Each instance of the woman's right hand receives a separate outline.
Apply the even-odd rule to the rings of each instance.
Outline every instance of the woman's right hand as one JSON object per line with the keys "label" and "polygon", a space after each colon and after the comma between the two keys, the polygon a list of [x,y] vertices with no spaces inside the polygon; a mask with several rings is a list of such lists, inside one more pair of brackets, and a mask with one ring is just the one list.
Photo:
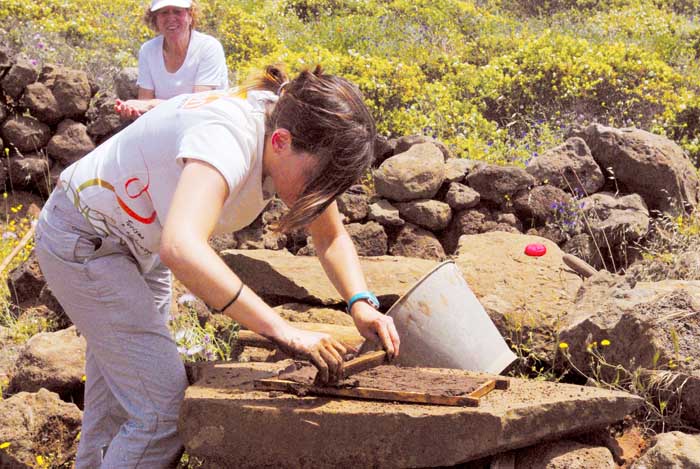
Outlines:
{"label": "woman's right hand", "polygon": [[337,382],[341,375],[344,361],[343,357],[347,352],[347,348],[329,334],[303,330],[291,327],[279,344],[284,351],[296,357],[308,359],[318,368],[319,372],[317,380],[323,384],[331,382]]}

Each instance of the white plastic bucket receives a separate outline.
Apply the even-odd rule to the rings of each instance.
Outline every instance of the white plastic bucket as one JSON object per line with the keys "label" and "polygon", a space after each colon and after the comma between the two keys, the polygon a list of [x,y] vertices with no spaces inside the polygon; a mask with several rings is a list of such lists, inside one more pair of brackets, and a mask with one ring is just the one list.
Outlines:
{"label": "white plastic bucket", "polygon": [[387,314],[393,318],[401,339],[400,354],[396,362],[400,365],[462,369],[497,374],[501,372],[517,358],[510,349],[484,309],[471,290],[453,261],[448,261],[440,264],[420,280],[390,308]]}

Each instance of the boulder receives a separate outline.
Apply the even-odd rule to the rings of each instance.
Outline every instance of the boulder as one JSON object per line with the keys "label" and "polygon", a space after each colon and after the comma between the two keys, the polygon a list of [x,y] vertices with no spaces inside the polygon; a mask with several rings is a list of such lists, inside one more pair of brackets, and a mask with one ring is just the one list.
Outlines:
{"label": "boulder", "polygon": [[369,206],[368,219],[379,223],[384,226],[400,227],[404,225],[405,221],[399,217],[399,210],[388,201],[384,199],[378,199]]}
{"label": "boulder", "polygon": [[[477,206],[480,201],[480,194],[468,186],[457,182],[450,182],[445,198],[445,202],[453,209],[457,211],[463,210]],[[453,161],[464,161],[462,160],[450,160]]]}
{"label": "boulder", "polygon": [[19,98],[26,87],[37,80],[38,74],[36,67],[30,63],[26,57],[21,55],[16,57],[15,62],[5,74],[0,83],[4,93],[14,99]]}
{"label": "boulder", "polygon": [[438,147],[430,143],[423,143],[412,146],[409,150],[387,159],[374,173],[375,190],[381,196],[396,201],[406,201],[424,198],[431,198],[437,193],[445,178],[445,171],[444,158]]}
{"label": "boulder", "polygon": [[542,225],[549,220],[561,225],[563,229],[574,231],[579,228],[580,209],[571,196],[557,187],[549,185],[535,187],[528,191],[522,191],[513,198],[513,207],[520,218],[524,220],[527,225]]}
{"label": "boulder", "polygon": [[72,69],[60,68],[56,70],[55,78],[51,87],[53,93],[59,103],[63,115],[69,118],[79,118],[84,116],[89,106],[92,95],[91,87],[86,73],[82,71]]}
{"label": "boulder", "polygon": [[357,251],[358,255],[363,256],[381,256],[387,254],[388,244],[388,237],[382,226],[378,223],[371,221],[365,224],[355,223],[348,224],[345,228],[352,239]]}
{"label": "boulder", "polygon": [[355,185],[339,196],[336,200],[339,210],[346,218],[347,222],[357,222],[361,221],[367,217],[369,210],[369,199],[368,190],[366,187],[359,185]]}
{"label": "boulder", "polygon": [[461,158],[451,158],[446,161],[445,166],[445,180],[451,183],[456,182],[462,182],[469,172],[478,165],[483,164],[483,163],[473,160]]}
{"label": "boulder", "polygon": [[42,290],[45,286],[46,282],[41,271],[35,254],[33,252],[28,259],[13,269],[9,274],[7,280],[7,285],[10,292],[12,302],[16,305],[21,305],[34,300],[39,297]]}
{"label": "boulder", "polygon": [[[479,458],[560,438],[564,435],[602,427],[619,420],[638,406],[641,399],[629,394],[588,387],[529,380],[511,379],[508,391],[493,391],[481,398],[478,407],[441,406],[310,396],[300,397],[292,394],[254,390],[254,379],[275,377],[279,371],[290,365],[287,361],[275,363],[231,363],[213,364],[202,369],[198,381],[187,389],[180,415],[179,428],[187,453],[192,457],[204,460],[209,467],[297,467],[301,468],[374,467],[398,468],[452,466]],[[458,370],[441,370],[446,374],[471,374]],[[236,445],[226,444],[232,434],[236,434]]]}
{"label": "boulder", "polygon": [[81,401],[84,387],[82,378],[85,374],[85,361],[86,343],[84,337],[78,336],[75,326],[55,332],[46,332],[35,335],[27,342],[16,363],[16,370],[9,384],[10,393],[16,393],[21,391],[32,392],[45,388],[60,395],[63,400],[77,399]]}
{"label": "boulder", "polygon": [[467,235],[481,233],[486,231],[485,224],[490,221],[493,221],[493,215],[486,207],[479,207],[478,208],[468,209],[457,212],[453,217],[451,222],[447,229],[443,232],[440,239],[445,250],[448,254],[454,253],[457,248],[459,240],[462,235]]}
{"label": "boulder", "polygon": [[49,160],[44,155],[37,153],[30,153],[25,156],[21,155],[15,155],[8,159],[8,169],[9,177],[13,188],[34,192],[47,198],[51,191]]}
{"label": "boulder", "polygon": [[4,72],[12,66],[12,59],[11,52],[7,46],[4,44],[0,46],[0,78]]}
{"label": "boulder", "polygon": [[414,224],[432,231],[440,231],[448,226],[452,217],[452,210],[448,204],[436,200],[424,199],[413,200],[413,201],[395,204],[400,214],[403,219]]}
{"label": "boulder", "polygon": [[114,78],[115,91],[118,98],[122,100],[137,99],[138,95],[138,87],[137,83],[138,75],[138,67],[126,67],[119,71]]}
{"label": "boulder", "polygon": [[539,183],[551,185],[580,197],[592,194],[598,191],[603,187],[605,180],[603,173],[593,157],[585,141],[577,136],[569,139],[563,144],[548,150],[541,155],[531,161],[525,171],[534,176]]}
{"label": "boulder", "polygon": [[567,253],[578,257],[598,270],[606,267],[605,261],[606,257],[602,253],[601,249],[605,249],[605,246],[601,246],[597,245],[593,237],[586,233],[578,233],[563,243],[562,250]]}
{"label": "boulder", "polygon": [[516,451],[514,469],[614,469],[618,468],[609,449],[603,446],[591,446],[571,440],[562,440],[555,442],[541,444]]}
{"label": "boulder", "polygon": [[[532,342],[526,345],[542,358],[553,359],[551,343],[556,339],[556,333],[574,308],[577,293],[582,284],[581,278],[562,261],[563,252],[551,241],[538,237],[502,232],[491,232],[482,234],[461,236],[455,260],[467,282],[494,322],[503,336],[518,344],[530,339],[527,333],[532,332]],[[524,254],[525,247],[532,243],[542,243],[548,252],[542,257],[531,257]]]}
{"label": "boulder", "polygon": [[58,102],[49,88],[44,84],[40,82],[36,82],[28,85],[21,99],[21,105],[27,107],[31,114],[39,120],[49,125],[53,125],[59,122],[63,116],[60,109]]}
{"label": "boulder", "polygon": [[216,235],[212,236],[208,241],[210,245],[217,253],[224,250],[231,249],[236,249],[238,246],[238,241],[237,241],[234,233],[225,233],[227,234]]}
{"label": "boulder", "polygon": [[440,141],[428,136],[420,135],[410,135],[408,136],[402,136],[396,139],[396,143],[395,154],[403,153],[411,149],[413,146],[425,143],[431,143],[437,147],[443,155],[445,161],[453,158],[453,156],[448,148]]}
{"label": "boulder", "polygon": [[94,103],[88,110],[86,114],[88,122],[87,127],[87,131],[90,136],[98,141],[103,141],[113,135],[124,127],[125,123],[116,112],[114,108],[116,103],[114,97],[110,96],[104,96],[97,99]]}
{"label": "boulder", "polygon": [[3,139],[6,146],[15,148],[20,152],[24,153],[35,152],[43,148],[49,141],[51,137],[51,130],[47,125],[31,117],[21,116],[12,116],[5,121],[0,128],[0,135]]}
{"label": "boulder", "polygon": [[[616,371],[614,367],[619,365],[632,374],[639,368],[664,370],[688,375],[688,387],[700,385],[700,349],[697,344],[700,333],[700,281],[669,280],[657,282],[635,282],[630,279],[601,272],[588,279],[577,296],[573,313],[562,322],[558,338],[569,345],[567,352],[571,363],[583,372],[593,377],[597,360],[591,361],[591,352],[601,356],[612,368],[605,367],[600,373],[602,379],[615,379]],[[696,426],[700,425],[700,402],[682,408],[682,417]]]}
{"label": "boulder", "polygon": [[82,417],[82,413],[75,404],[63,402],[58,395],[45,389],[41,389],[36,393],[22,392],[0,402],[0,432],[2,443],[10,444],[0,451],[0,467],[11,469],[27,469],[37,467],[36,456],[41,455],[57,467],[70,464],[75,458]]}
{"label": "boulder", "polygon": [[277,250],[284,249],[287,242],[287,238],[285,234],[277,232],[273,232],[265,227],[261,226],[249,226],[234,233],[237,248],[242,249],[266,249]]}
{"label": "boulder", "polygon": [[528,189],[535,184],[535,179],[523,169],[515,166],[482,165],[478,167],[466,177],[467,184],[479,193],[482,200],[486,200],[502,207],[506,206],[518,192]]}
{"label": "boulder", "polygon": [[374,151],[374,158],[372,164],[373,167],[377,167],[387,159],[395,154],[396,143],[396,139],[388,139],[378,134],[375,140]]}
{"label": "boulder", "polygon": [[586,230],[594,239],[599,246],[610,246],[613,250],[620,245],[629,245],[643,238],[649,230],[650,219],[649,212],[642,198],[636,194],[631,194],[617,198],[613,194],[601,192],[580,200],[581,213],[586,217]]}
{"label": "boulder", "polygon": [[389,253],[394,256],[414,257],[418,258],[427,259],[443,260],[446,256],[443,248],[436,236],[431,232],[411,224],[405,224],[399,231],[395,239],[391,244],[389,249]]}
{"label": "boulder", "polygon": [[67,166],[78,160],[93,150],[95,146],[88,134],[86,126],[70,119],[66,119],[59,124],[56,133],[50,140],[47,147],[48,154],[62,164]]}
{"label": "boulder", "polygon": [[[343,305],[344,301],[331,284],[317,259],[304,256],[295,256],[285,251],[251,250],[231,250],[220,253],[223,260],[242,280],[245,284],[273,306],[291,302],[304,303],[314,305]],[[435,267],[436,262],[420,259],[383,256],[361,258],[361,265],[369,287],[381,301],[383,310],[387,309],[416,282]]]}
{"label": "boulder", "polygon": [[692,209],[697,205],[700,194],[700,182],[695,168],[680,146],[667,138],[634,128],[617,129],[597,124],[592,124],[577,134],[586,142],[599,166],[613,175],[615,179],[625,186],[629,192],[641,195],[649,209],[656,210],[675,216]]}
{"label": "boulder", "polygon": [[657,468],[700,469],[700,435],[693,435],[687,434],[677,431],[659,434],[654,439],[654,445],[637,461],[632,465],[632,469],[655,469]]}

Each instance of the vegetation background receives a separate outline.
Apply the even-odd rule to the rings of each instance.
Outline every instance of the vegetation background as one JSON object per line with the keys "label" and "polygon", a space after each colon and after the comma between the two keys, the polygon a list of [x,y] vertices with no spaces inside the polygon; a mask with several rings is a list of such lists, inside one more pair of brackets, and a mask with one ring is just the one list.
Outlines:
{"label": "vegetation background", "polygon": [[[222,40],[234,83],[259,66],[283,61],[291,71],[321,62],[328,71],[349,77],[361,87],[377,119],[380,131],[388,136],[419,133],[432,135],[451,145],[459,156],[496,162],[523,163],[560,140],[569,126],[595,121],[619,127],[634,126],[668,136],[682,144],[696,162],[700,161],[700,24],[700,0],[357,0],[200,0],[201,16],[198,28]],[[56,63],[86,70],[101,87],[101,93],[111,93],[113,76],[122,67],[136,65],[139,45],[154,34],[141,20],[148,2],[140,0],[3,0],[0,6],[0,39],[41,63]]]}
{"label": "vegetation background", "polygon": [[[240,82],[253,71],[269,63],[285,63],[291,73],[320,62],[328,72],[343,75],[359,85],[377,120],[380,132],[387,137],[420,134],[432,136],[448,144],[459,157],[506,164],[527,165],[530,159],[564,140],[570,127],[596,122],[618,127],[632,126],[670,137],[684,148],[697,167],[700,163],[700,0],[199,0],[201,12],[197,29],[217,37],[224,46],[233,84]],[[0,43],[24,54],[38,66],[54,64],[85,70],[100,88],[99,95],[112,94],[114,77],[123,67],[136,66],[139,46],[155,34],[142,22],[148,0],[0,0]],[[197,329],[191,314],[172,323],[175,336],[185,359],[227,358],[232,340],[218,338],[213,331]],[[0,258],[5,258],[31,226],[26,208],[5,192],[0,207]],[[656,260],[671,266],[675,257],[700,249],[700,224],[689,225],[682,217],[674,223],[674,240],[658,247]],[[0,336],[0,344],[20,344],[39,331],[53,328],[43,320],[18,320],[7,299],[0,299],[0,328],[10,332],[9,342]],[[516,350],[536,378],[561,380],[529,357],[527,348],[519,346]],[[5,289],[6,273],[29,256],[31,242],[0,277],[0,288]],[[649,407],[664,418],[664,409],[651,399]],[[669,273],[664,269],[651,276],[657,279]]]}

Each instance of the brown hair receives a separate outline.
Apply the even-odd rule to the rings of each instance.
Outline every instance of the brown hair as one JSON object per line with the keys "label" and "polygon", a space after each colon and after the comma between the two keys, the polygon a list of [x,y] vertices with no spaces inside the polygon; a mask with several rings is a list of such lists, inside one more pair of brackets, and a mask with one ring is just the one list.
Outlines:
{"label": "brown hair", "polygon": [[319,160],[317,170],[310,178],[300,197],[275,228],[282,231],[290,231],[304,227],[310,223],[333,202],[335,198],[366,174],[373,157],[376,134],[375,122],[364,102],[362,94],[356,86],[342,78],[324,73],[320,65],[312,71],[304,70],[294,79],[289,82],[286,74],[280,66],[268,66],[260,77],[245,88],[252,89],[265,89],[280,95],[277,103],[266,115],[266,134],[270,134],[277,128],[287,129],[292,135],[292,150],[311,154]]}
{"label": "brown hair", "polygon": [[[154,11],[150,11],[150,7],[147,7],[144,15],[143,20],[148,27],[157,33],[159,33],[156,22],[156,18],[158,10]],[[190,8],[188,10],[192,20],[191,26],[191,30],[195,28],[198,21],[199,13],[199,7],[196,0],[192,0]]]}

